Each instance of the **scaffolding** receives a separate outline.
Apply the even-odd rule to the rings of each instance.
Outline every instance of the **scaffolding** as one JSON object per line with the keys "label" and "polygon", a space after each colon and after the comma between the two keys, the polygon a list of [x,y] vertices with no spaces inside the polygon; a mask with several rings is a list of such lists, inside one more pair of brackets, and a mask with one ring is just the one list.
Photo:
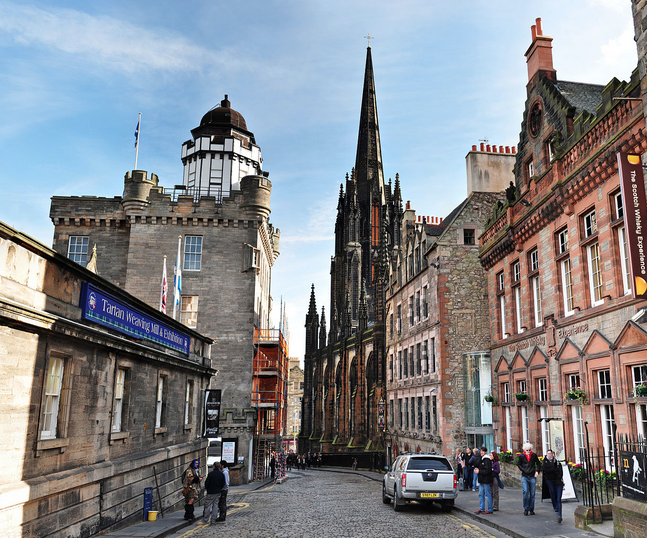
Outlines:
{"label": "scaffolding", "polygon": [[257,421],[255,434],[256,442],[256,455],[254,463],[254,480],[261,480],[268,475],[271,453],[280,451],[282,438],[286,428],[287,414],[288,351],[287,341],[279,329],[260,329],[256,328],[254,334],[253,390],[252,397],[252,404],[257,411]]}

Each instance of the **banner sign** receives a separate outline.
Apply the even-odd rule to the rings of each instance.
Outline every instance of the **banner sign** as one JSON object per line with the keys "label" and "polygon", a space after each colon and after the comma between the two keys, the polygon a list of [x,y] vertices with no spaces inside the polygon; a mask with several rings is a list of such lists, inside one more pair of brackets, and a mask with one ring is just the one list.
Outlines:
{"label": "banner sign", "polygon": [[565,450],[563,421],[552,419],[549,423],[550,446],[554,452],[555,458],[559,461],[564,460],[564,448]]}
{"label": "banner sign", "polygon": [[202,437],[205,438],[212,438],[219,437],[219,421],[221,401],[221,390],[207,389],[205,393],[204,425]]}
{"label": "banner sign", "polygon": [[82,318],[105,326],[131,336],[151,341],[188,355],[189,351],[190,337],[184,334],[128,305],[124,302],[100,290],[91,284],[84,282],[82,288],[80,300],[80,306],[82,310]]}
{"label": "banner sign", "polygon": [[621,473],[622,495],[626,498],[642,502],[647,502],[647,455],[641,452],[623,451],[619,451]]}
{"label": "banner sign", "polygon": [[632,294],[634,298],[647,298],[647,247],[645,243],[647,239],[645,226],[647,226],[647,203],[642,166],[641,156],[636,154],[630,154],[618,152],[616,156],[618,160],[626,239],[626,244],[629,257],[629,266],[632,279]]}

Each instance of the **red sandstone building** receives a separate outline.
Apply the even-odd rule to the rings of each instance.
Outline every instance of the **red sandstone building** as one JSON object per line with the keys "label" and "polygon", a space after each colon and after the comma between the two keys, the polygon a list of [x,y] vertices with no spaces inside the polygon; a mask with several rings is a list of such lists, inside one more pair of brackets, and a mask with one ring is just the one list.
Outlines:
{"label": "red sandstone building", "polygon": [[[564,457],[576,462],[586,443],[586,424],[590,443],[611,450],[614,433],[647,434],[647,398],[634,396],[634,387],[647,381],[647,331],[639,312],[646,302],[633,299],[628,268],[626,238],[616,152],[644,153],[647,144],[642,104],[637,69],[628,83],[613,79],[606,86],[560,81],[552,62],[552,38],[543,35],[540,18],[532,29],[532,44],[526,53],[528,69],[527,97],[515,166],[516,189],[509,189],[506,203],[498,205],[480,241],[480,261],[488,273],[493,376],[495,444],[504,449],[520,450],[523,441],[531,441],[542,454],[550,447],[559,449],[557,437],[563,425]],[[568,390],[580,389],[580,399],[569,399]]]}

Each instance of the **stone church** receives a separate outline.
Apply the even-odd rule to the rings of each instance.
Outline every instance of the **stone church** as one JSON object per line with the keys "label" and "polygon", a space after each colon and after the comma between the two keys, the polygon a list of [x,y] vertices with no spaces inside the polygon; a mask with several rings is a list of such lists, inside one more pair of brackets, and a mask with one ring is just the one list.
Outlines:
{"label": "stone church", "polygon": [[378,406],[384,406],[385,390],[385,294],[390,267],[397,255],[403,216],[402,202],[398,175],[394,184],[384,179],[371,49],[369,45],[367,52],[355,166],[340,187],[335,233],[335,250],[331,262],[330,326],[327,330],[324,308],[319,318],[313,285],[306,322],[305,378],[302,427],[299,450],[338,454],[336,460],[363,455],[373,456],[383,451],[382,428],[378,421]]}

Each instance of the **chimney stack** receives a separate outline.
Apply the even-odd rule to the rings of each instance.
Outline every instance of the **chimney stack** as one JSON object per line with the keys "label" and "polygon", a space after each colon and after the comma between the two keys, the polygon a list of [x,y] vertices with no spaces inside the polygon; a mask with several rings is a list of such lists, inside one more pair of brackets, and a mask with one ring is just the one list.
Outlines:
{"label": "chimney stack", "polygon": [[526,53],[528,73],[528,92],[535,83],[541,73],[554,82],[556,81],[556,71],[553,66],[552,51],[552,38],[543,35],[541,22],[541,18],[536,18],[536,24],[531,26],[532,43]]}

